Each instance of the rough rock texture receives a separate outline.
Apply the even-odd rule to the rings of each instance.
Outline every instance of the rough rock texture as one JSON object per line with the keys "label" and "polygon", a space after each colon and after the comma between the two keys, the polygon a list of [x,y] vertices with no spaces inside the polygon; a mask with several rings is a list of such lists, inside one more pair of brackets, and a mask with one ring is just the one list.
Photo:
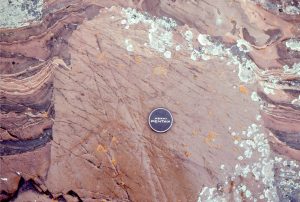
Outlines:
{"label": "rough rock texture", "polygon": [[[145,0],[137,1],[62,0],[4,2],[1,3],[0,36],[0,200],[7,201],[225,201],[300,201],[300,23],[300,8],[297,1],[274,1],[270,0],[240,1]],[[156,134],[147,126],[147,117],[152,108],[161,106],[168,108],[173,114],[175,122],[171,130],[164,134]],[[9,16],[15,8],[18,12]]]}

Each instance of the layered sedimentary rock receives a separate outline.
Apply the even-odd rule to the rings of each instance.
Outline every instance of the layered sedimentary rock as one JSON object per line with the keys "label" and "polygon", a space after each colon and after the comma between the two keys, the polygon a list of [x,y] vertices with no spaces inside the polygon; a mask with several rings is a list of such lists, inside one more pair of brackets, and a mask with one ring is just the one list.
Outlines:
{"label": "layered sedimentary rock", "polygon": [[[0,41],[0,124],[0,180],[1,200],[56,201],[221,201],[279,201],[300,200],[300,90],[299,81],[300,73],[299,6],[296,1],[146,1],[98,1],[54,0],[17,3],[1,3],[10,9],[2,10]],[[153,107],[167,107],[174,115],[174,124],[171,130],[164,134],[156,134],[147,126],[147,116]],[[13,18],[9,15],[12,9],[18,9]]]}

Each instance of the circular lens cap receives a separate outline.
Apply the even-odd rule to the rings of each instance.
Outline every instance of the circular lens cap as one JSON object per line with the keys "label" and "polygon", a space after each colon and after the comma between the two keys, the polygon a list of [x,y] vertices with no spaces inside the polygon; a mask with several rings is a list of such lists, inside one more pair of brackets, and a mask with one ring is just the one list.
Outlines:
{"label": "circular lens cap", "polygon": [[172,115],[170,111],[164,108],[156,108],[150,113],[149,118],[149,125],[151,128],[153,130],[158,133],[163,133],[168,131],[171,127],[173,123],[173,119]]}

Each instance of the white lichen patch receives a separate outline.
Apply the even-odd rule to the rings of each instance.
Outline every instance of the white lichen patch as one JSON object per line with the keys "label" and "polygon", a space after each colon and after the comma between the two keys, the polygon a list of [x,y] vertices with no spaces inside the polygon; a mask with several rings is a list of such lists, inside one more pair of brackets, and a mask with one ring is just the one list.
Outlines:
{"label": "white lichen patch", "polygon": [[290,102],[294,105],[300,106],[300,94],[299,97],[296,99],[292,100],[292,102]]}
{"label": "white lichen patch", "polygon": [[246,190],[245,193],[246,198],[250,198],[251,196],[251,192],[248,190]]}
{"label": "white lichen patch", "polygon": [[[199,34],[197,39],[198,39],[199,44],[202,46],[200,51],[194,49],[194,53],[190,58],[194,60],[195,56],[199,55],[200,56],[202,60],[207,60],[211,59],[211,56],[216,56],[220,58],[228,58],[228,65],[232,64],[237,65],[238,65],[239,70],[238,75],[239,79],[243,82],[248,83],[254,82],[256,76],[254,72],[255,69],[258,69],[257,65],[251,60],[246,58],[247,57],[241,57],[232,53],[231,48],[227,48],[222,44],[217,42],[213,42],[210,36],[201,34]],[[250,45],[248,44],[246,45],[242,45],[247,48],[242,50],[250,50]],[[244,52],[246,51],[242,51],[240,52]],[[242,44],[246,44],[246,41],[245,43]],[[240,46],[242,47],[241,43]]]}
{"label": "white lichen patch", "polygon": [[300,13],[300,9],[297,7],[292,5],[288,5],[290,6],[285,6],[287,7],[283,8],[283,10],[286,14],[293,15],[299,15]]}
{"label": "white lichen patch", "polygon": [[21,27],[29,25],[29,23],[33,21],[37,21],[41,19],[42,15],[43,0],[34,0],[36,1],[28,0],[1,0],[0,3],[0,28],[14,28]]}
{"label": "white lichen patch", "polygon": [[300,51],[300,41],[296,39],[290,39],[285,42],[286,47],[294,51]]}
{"label": "white lichen patch", "polygon": [[[216,188],[212,188],[204,187],[199,195],[198,202],[227,202],[226,198],[224,197],[226,196],[221,196],[223,195],[218,194],[218,190]],[[203,198],[204,200],[201,199]]]}
{"label": "white lichen patch", "polygon": [[[266,135],[261,132],[261,127],[255,124],[251,124],[246,131],[242,131],[242,133],[236,132],[231,132],[231,136],[238,137],[239,141],[235,140],[240,148],[244,150],[244,154],[239,156],[239,160],[242,160],[246,158],[250,158],[246,165],[242,165],[242,162],[235,165],[234,170],[234,174],[232,175],[230,170],[227,180],[233,181],[242,177],[244,181],[254,179],[257,187],[262,189],[260,191],[254,190],[243,183],[236,184],[234,190],[234,201],[244,201],[241,197],[241,193],[251,201],[256,201],[258,198],[264,201],[271,202],[279,201],[278,188],[282,191],[281,197],[284,197],[300,189],[300,171],[299,166],[296,161],[286,160],[282,157],[271,155],[270,147]],[[215,201],[231,201],[231,194],[227,194],[220,192],[215,188],[204,187],[199,195],[198,202]],[[275,179],[275,168],[281,167],[279,171],[277,170],[280,179]],[[229,184],[227,181],[222,184],[225,186]]]}
{"label": "white lichen patch", "polygon": [[194,61],[196,61],[198,57],[202,56],[201,55],[199,51],[195,51],[195,49],[191,54],[190,58]]}
{"label": "white lichen patch", "polygon": [[189,51],[193,51],[194,49],[192,41],[193,43],[193,32],[190,30],[186,30],[183,34],[181,31],[181,34],[183,37],[187,42],[187,50]]}
{"label": "white lichen patch", "polygon": [[261,119],[261,115],[257,115],[256,118],[257,121],[260,121]]}
{"label": "white lichen patch", "polygon": [[122,21],[121,19],[121,24],[123,25],[127,24],[127,22],[124,18]]}
{"label": "white lichen patch", "polygon": [[171,57],[171,52],[169,51],[165,51],[164,53],[164,57],[168,59],[172,58]]}
{"label": "white lichen patch", "polygon": [[[247,159],[251,159],[252,164],[242,165],[241,163],[237,163],[234,168],[233,177],[231,174],[231,180],[237,178],[241,176],[245,179],[249,179],[253,178],[257,181],[257,186],[261,186],[263,190],[259,193],[253,193],[252,189],[241,183],[237,185],[235,190],[236,196],[235,201],[243,200],[240,197],[240,193],[243,193],[245,197],[250,199],[254,197],[264,197],[265,201],[271,202],[278,201],[278,198],[275,185],[274,172],[274,163],[275,161],[270,154],[270,147],[266,138],[265,134],[261,132],[261,127],[255,124],[251,124],[246,131],[241,132],[243,133],[235,132],[230,133],[234,136],[238,136],[240,141],[235,140],[240,148],[244,150],[244,154],[237,157],[240,160]],[[215,188],[211,188],[205,187],[201,192],[199,196],[198,202],[205,201],[217,201],[221,197],[224,201],[228,201],[230,197],[229,194],[228,197],[223,193],[217,192]]]}
{"label": "white lichen patch", "polygon": [[203,46],[207,46],[212,45],[214,44],[210,41],[209,36],[210,35],[200,34],[199,34],[197,39],[199,43]]}
{"label": "white lichen patch", "polygon": [[126,18],[126,22],[125,27],[127,26],[129,27],[136,24],[141,23],[145,24],[149,26],[148,33],[148,43],[151,48],[159,52],[164,53],[165,53],[167,48],[169,48],[173,46],[173,36],[172,29],[176,27],[177,25],[175,21],[173,19],[164,17],[162,18],[152,18],[147,15],[148,14],[143,14],[131,8],[123,8],[122,11]]}
{"label": "white lichen patch", "polygon": [[211,59],[211,57],[209,55],[205,54],[201,54],[201,59],[206,61]]}
{"label": "white lichen patch", "polygon": [[192,31],[188,30],[184,33],[184,37],[187,41],[191,42],[193,38],[193,35]]}
{"label": "white lichen patch", "polygon": [[256,78],[256,76],[254,72],[255,69],[258,69],[257,65],[251,60],[244,58],[240,59],[239,60],[237,56],[232,56],[234,55],[230,54],[232,61],[231,61],[233,64],[238,65],[239,70],[238,75],[239,79],[243,82],[248,83],[254,82]]}
{"label": "white lichen patch", "polygon": [[217,15],[216,20],[216,25],[218,25],[218,26],[222,24],[223,22],[223,20],[220,15]]}
{"label": "white lichen patch", "polygon": [[252,92],[251,97],[252,101],[258,102],[262,100],[261,99],[258,95],[257,92],[253,91],[255,92]]}
{"label": "white lichen patch", "polygon": [[[213,41],[212,37],[208,35],[204,34],[199,34],[197,39],[201,47],[197,48],[194,48],[192,41],[194,37],[194,33],[190,30],[186,30],[183,32],[181,32],[182,37],[188,42],[186,51],[190,52],[190,59],[197,62],[197,59],[204,60],[210,60],[214,58],[224,59],[227,58],[228,60],[228,64],[238,65],[238,76],[241,81],[246,83],[250,83],[255,81],[256,77],[254,70],[258,70],[258,68],[254,62],[249,58],[246,57],[245,53],[251,51],[251,45],[247,41],[243,40],[238,40],[236,44],[231,47],[225,47],[222,43],[217,41]],[[168,57],[170,54],[166,51],[170,51],[173,47],[173,39],[174,29],[177,25],[173,19],[164,17],[162,18],[150,17],[147,13],[143,14],[131,8],[122,9],[122,13],[126,18],[122,23],[125,27],[129,27],[136,24],[141,23],[148,26],[148,47]],[[178,45],[174,48],[178,51],[182,48]],[[230,49],[238,49],[240,52],[233,51]]]}
{"label": "white lichen patch", "polygon": [[288,200],[289,199],[288,196],[291,195],[296,192],[297,193],[300,189],[300,171],[299,167],[300,167],[295,161],[290,160],[286,160],[282,162],[284,163],[278,163],[279,167],[282,165],[284,166],[280,168],[278,173],[279,175],[278,186],[279,190],[281,190],[283,197],[284,198]]}
{"label": "white lichen patch", "polygon": [[243,39],[238,39],[237,42],[237,46],[241,52],[250,52],[252,49],[251,44],[247,41]]}
{"label": "white lichen patch", "polygon": [[266,94],[270,94],[274,95],[275,94],[274,89],[271,88],[267,86],[266,85],[263,89]]}
{"label": "white lichen patch", "polygon": [[237,159],[240,161],[244,160],[243,159],[243,156],[239,156]]}
{"label": "white lichen patch", "polygon": [[287,65],[284,65],[283,68],[285,74],[298,75],[300,75],[300,63],[294,63],[291,68]]}
{"label": "white lichen patch", "polygon": [[[268,2],[270,1],[262,0],[253,0],[256,2],[261,4],[265,9],[269,10],[271,7],[272,11],[274,9],[278,11],[280,9],[282,9],[282,12],[289,15],[299,15],[300,13],[300,8],[295,5],[292,5],[295,3],[292,1],[290,1],[291,5],[285,4],[289,2],[287,1],[281,1],[281,4],[275,4]],[[278,2],[280,2],[279,0]]]}
{"label": "white lichen patch", "polygon": [[129,41],[127,38],[125,41],[126,50],[130,52],[132,52],[134,50],[133,46]]}

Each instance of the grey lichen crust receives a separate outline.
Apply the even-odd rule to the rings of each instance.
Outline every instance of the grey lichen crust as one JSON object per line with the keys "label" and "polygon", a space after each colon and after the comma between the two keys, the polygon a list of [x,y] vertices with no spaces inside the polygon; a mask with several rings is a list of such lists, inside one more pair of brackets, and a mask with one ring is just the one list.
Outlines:
{"label": "grey lichen crust", "polygon": [[42,16],[42,12],[43,0],[1,0],[0,3],[0,28],[13,28],[22,27],[27,25],[31,22],[40,20]]}

